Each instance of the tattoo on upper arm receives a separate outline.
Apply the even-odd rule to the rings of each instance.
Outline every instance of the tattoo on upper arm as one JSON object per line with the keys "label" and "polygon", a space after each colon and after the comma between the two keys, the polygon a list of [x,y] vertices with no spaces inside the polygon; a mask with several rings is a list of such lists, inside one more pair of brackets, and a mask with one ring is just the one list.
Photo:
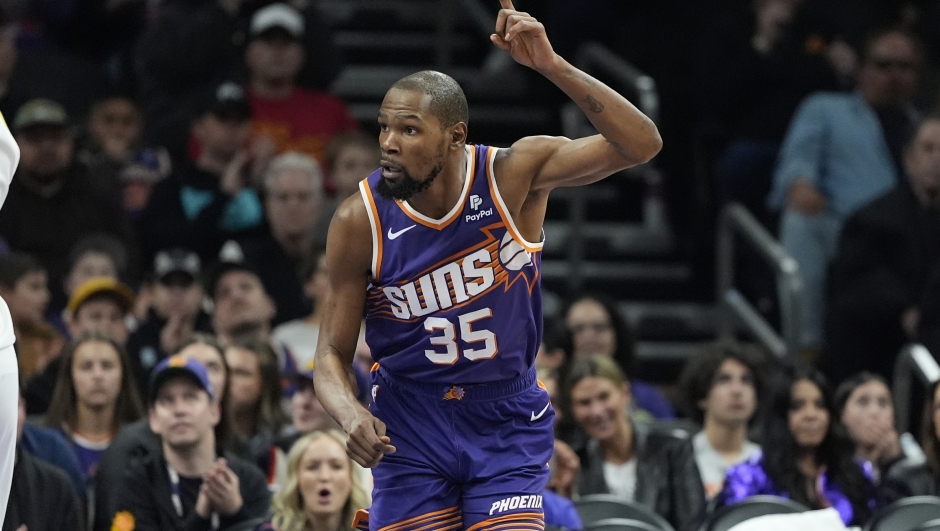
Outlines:
{"label": "tattoo on upper arm", "polygon": [[617,152],[626,157],[629,156],[628,151],[622,147],[619,143],[605,138],[605,139]]}
{"label": "tattoo on upper arm", "polygon": [[594,98],[591,94],[587,94],[584,99],[585,103],[587,103],[589,110],[595,113],[601,113],[604,109],[604,105]]}

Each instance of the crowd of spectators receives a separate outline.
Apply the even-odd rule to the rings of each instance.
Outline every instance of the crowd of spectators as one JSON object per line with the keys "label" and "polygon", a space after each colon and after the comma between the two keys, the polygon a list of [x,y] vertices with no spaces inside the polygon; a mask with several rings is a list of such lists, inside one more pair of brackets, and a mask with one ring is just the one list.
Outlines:
{"label": "crowd of spectators", "polygon": [[[377,142],[328,89],[343,64],[314,0],[103,0],[50,2],[23,0],[0,5],[0,108],[23,154],[0,218],[0,294],[12,310],[22,382],[15,485],[3,529],[201,529],[251,525],[263,529],[349,529],[357,510],[368,508],[371,476],[343,453],[344,436],[319,403],[313,383],[313,351],[322,319],[325,270],[322,250],[333,211],[379,163]],[[571,500],[604,492],[656,511],[679,531],[694,531],[710,511],[760,493],[788,497],[810,508],[833,507],[845,524],[860,525],[885,505],[904,496],[940,493],[940,388],[929,389],[920,433],[896,433],[890,386],[894,356],[910,340],[940,352],[940,123],[934,113],[940,57],[940,2],[741,0],[710,9],[698,2],[629,3],[612,0],[554,1],[534,5],[560,52],[569,57],[588,35],[603,41],[657,79],[663,100],[664,171],[682,175],[680,160],[694,159],[716,205],[740,201],[774,232],[799,264],[805,285],[802,365],[781,364],[749,344],[706,344],[681,373],[679,399],[636,376],[635,335],[614,302],[599,294],[576,294],[558,315],[548,316],[536,365],[556,407],[556,447],[545,505],[547,525],[574,530],[581,526]],[[369,350],[361,336],[349,382],[368,403]],[[744,289],[772,307],[772,282],[745,266]],[[677,41],[671,27],[697,28]]]}

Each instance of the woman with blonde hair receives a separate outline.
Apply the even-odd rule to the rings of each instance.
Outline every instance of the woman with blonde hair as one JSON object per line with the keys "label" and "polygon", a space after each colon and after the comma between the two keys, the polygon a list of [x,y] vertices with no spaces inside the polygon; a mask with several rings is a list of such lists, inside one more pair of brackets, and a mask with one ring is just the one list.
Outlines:
{"label": "woman with blonde hair", "polygon": [[287,476],[282,489],[272,499],[272,516],[269,522],[261,526],[259,530],[294,531],[330,531],[351,530],[356,512],[370,505],[368,489],[363,480],[365,475],[363,469],[346,455],[346,435],[336,430],[311,432],[297,441],[289,451]]}

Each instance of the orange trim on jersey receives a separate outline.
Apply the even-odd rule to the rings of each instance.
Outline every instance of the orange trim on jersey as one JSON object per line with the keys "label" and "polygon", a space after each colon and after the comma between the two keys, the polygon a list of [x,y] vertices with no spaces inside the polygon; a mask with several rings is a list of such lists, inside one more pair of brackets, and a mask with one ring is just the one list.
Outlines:
{"label": "orange trim on jersey", "polygon": [[525,250],[531,253],[540,252],[543,246],[541,243],[537,244],[531,244],[519,233],[514,224],[513,220],[504,204],[500,193],[499,193],[495,177],[494,161],[497,148],[491,148],[487,155],[486,168],[487,177],[490,185],[493,201],[508,231],[516,242],[520,244]]}
{"label": "orange trim on jersey", "polygon": [[458,507],[454,506],[449,508],[434,511],[414,517],[380,528],[379,531],[395,531],[406,528],[411,525],[423,524],[427,521],[444,519],[459,515]]}
{"label": "orange trim on jersey", "polygon": [[463,522],[461,514],[455,514],[447,520],[433,522],[422,527],[409,529],[412,531],[448,531],[454,529],[459,529],[463,527]]}
{"label": "orange trim on jersey", "polygon": [[501,526],[504,524],[522,524],[531,525],[536,524],[544,527],[543,517],[543,513],[515,513],[481,521],[468,528],[467,531],[473,531],[482,527],[497,524]]}
{"label": "orange trim on jersey", "polygon": [[547,389],[544,383],[539,379],[537,379],[537,386],[542,389],[547,391]]}
{"label": "orange trim on jersey", "polygon": [[379,363],[377,362],[375,362],[372,367],[371,366],[370,372],[374,372],[378,370],[380,367]]}
{"label": "orange trim on jersey", "polygon": [[420,217],[414,209],[406,203],[400,200],[396,200],[396,202],[403,212],[412,220],[424,226],[437,230],[442,230],[455,220],[460,218],[470,194],[471,189],[475,178],[476,170],[476,147],[472,146],[468,146],[469,150],[468,156],[470,161],[469,166],[469,173],[467,176],[462,196],[451,212],[441,220],[433,220]]}
{"label": "orange trim on jersey", "polygon": [[366,509],[359,509],[356,513],[353,520],[351,528],[361,531],[369,531],[369,511]]}
{"label": "orange trim on jersey", "polygon": [[514,520],[497,525],[488,527],[487,526],[486,531],[509,530],[543,531],[545,526],[543,521],[519,520]]}
{"label": "orange trim on jersey", "polygon": [[381,222],[375,201],[367,179],[364,179],[360,185],[370,217],[372,221],[373,239],[373,262],[372,266],[373,280],[376,283],[380,277],[383,254],[383,232]]}

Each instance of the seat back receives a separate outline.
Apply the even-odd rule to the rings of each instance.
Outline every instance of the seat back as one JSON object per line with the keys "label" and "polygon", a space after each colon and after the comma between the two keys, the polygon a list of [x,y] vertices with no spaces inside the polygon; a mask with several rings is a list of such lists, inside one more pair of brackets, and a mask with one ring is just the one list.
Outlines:
{"label": "seat back", "polygon": [[878,511],[865,527],[865,531],[911,531],[930,521],[940,519],[940,497],[932,496],[914,496],[899,500]]}
{"label": "seat back", "polygon": [[738,524],[755,517],[776,514],[790,514],[808,511],[808,508],[790,499],[775,496],[763,495],[749,497],[737,504],[721,507],[712,514],[701,527],[699,531],[727,531]]}
{"label": "seat back", "polygon": [[609,494],[594,494],[584,496],[573,502],[585,528],[597,521],[614,518],[622,518],[636,520],[650,524],[660,531],[674,531],[671,525],[661,516],[649,509],[634,502],[628,502]]}
{"label": "seat back", "polygon": [[935,519],[924,523],[916,527],[913,531],[940,531],[940,519]]}
{"label": "seat back", "polygon": [[659,528],[647,522],[642,521],[630,518],[609,518],[596,521],[590,525],[586,525],[584,531],[661,531]]}

